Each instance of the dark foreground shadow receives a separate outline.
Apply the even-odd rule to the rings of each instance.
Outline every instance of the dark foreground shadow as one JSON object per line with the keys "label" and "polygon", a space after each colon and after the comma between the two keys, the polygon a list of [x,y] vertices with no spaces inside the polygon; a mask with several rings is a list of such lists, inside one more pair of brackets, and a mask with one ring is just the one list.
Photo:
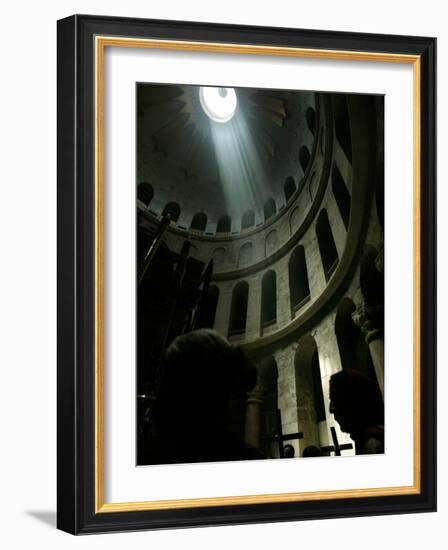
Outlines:
{"label": "dark foreground shadow", "polygon": [[56,511],[52,510],[28,510],[24,512],[30,516],[44,524],[53,528],[56,528]]}

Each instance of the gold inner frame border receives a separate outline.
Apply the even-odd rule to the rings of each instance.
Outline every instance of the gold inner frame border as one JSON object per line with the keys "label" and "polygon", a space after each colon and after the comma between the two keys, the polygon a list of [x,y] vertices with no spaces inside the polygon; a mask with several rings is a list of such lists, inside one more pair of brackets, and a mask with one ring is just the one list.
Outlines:
{"label": "gold inner frame border", "polygon": [[[420,320],[421,230],[421,199],[420,195],[421,173],[421,58],[416,55],[284,47],[169,40],[130,38],[111,36],[96,36],[94,42],[95,80],[95,207],[95,260],[95,354],[94,359],[95,379],[95,457],[94,461],[95,493],[94,513],[122,512],[270,503],[292,502],[421,494],[421,427],[420,418],[421,398],[420,377],[421,363]],[[105,503],[104,498],[104,277],[104,56],[106,47],[138,48],[215,53],[225,53],[295,57],[334,60],[360,61],[411,64],[413,68],[413,288],[414,310],[413,341],[413,485],[407,486],[341,490],[198,498],[133,502]]]}

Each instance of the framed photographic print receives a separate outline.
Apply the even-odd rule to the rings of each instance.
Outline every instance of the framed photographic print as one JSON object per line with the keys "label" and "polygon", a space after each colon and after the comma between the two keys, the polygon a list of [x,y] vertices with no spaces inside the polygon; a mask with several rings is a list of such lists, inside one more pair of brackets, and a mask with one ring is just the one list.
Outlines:
{"label": "framed photographic print", "polygon": [[58,527],[73,534],[114,531],[431,511],[436,508],[435,327],[435,39],[73,15],[58,22]]}

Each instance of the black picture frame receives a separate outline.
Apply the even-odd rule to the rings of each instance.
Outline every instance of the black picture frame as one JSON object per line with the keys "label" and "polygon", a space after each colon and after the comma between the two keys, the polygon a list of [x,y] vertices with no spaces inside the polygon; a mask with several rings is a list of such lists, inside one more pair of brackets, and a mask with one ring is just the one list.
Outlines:
{"label": "black picture frame", "polygon": [[[436,174],[436,42],[435,38],[260,27],[78,15],[58,21],[58,170],[58,420],[57,527],[72,534],[315,519],[436,511]],[[170,509],[97,511],[95,492],[97,488],[95,457],[95,234],[95,64],[94,48],[95,37],[100,35],[135,38],[313,49],[334,51],[383,53],[418,57],[420,62],[420,215],[421,219],[420,294],[420,389],[420,489],[414,494],[377,496],[291,502],[225,505]]]}

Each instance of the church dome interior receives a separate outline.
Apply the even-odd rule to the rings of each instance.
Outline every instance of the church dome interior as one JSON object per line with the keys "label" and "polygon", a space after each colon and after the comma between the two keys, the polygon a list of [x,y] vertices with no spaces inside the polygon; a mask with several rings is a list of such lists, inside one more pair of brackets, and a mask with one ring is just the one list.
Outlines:
{"label": "church dome interior", "polygon": [[[159,215],[164,211],[172,211],[172,217],[180,229],[193,229],[209,236],[223,233],[236,234],[261,226],[285,207],[291,197],[301,191],[314,143],[316,108],[315,94],[310,92],[296,92],[269,90],[210,88],[195,86],[147,86],[138,87],[138,145],[138,168],[139,196],[143,202],[151,202],[150,210]],[[204,90],[216,90],[216,95],[233,93],[235,97],[234,113],[230,120],[216,121],[208,115],[201,98]]]}

